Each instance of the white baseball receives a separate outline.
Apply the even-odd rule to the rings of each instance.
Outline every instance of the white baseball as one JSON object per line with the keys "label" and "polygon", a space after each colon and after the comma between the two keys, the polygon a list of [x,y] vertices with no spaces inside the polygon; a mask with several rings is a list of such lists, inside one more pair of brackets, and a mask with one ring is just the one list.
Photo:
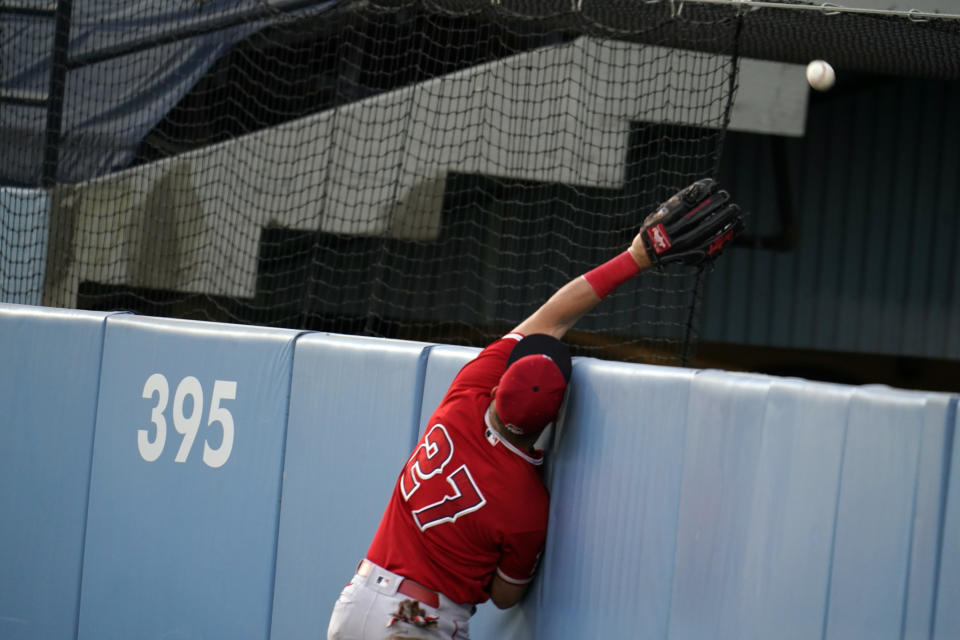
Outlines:
{"label": "white baseball", "polygon": [[807,65],[806,72],[806,78],[811,87],[819,91],[826,91],[832,87],[836,78],[834,70],[830,64],[823,60],[814,60]]}

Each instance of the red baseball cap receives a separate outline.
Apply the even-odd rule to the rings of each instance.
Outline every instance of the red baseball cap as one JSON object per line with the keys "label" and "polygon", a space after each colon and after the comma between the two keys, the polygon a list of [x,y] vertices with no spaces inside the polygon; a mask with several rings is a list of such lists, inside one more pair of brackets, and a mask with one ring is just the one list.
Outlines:
{"label": "red baseball cap", "polygon": [[496,412],[509,431],[519,434],[531,434],[539,432],[555,419],[563,400],[565,390],[572,370],[570,353],[565,344],[553,337],[543,334],[533,334],[520,340],[511,352],[507,362],[507,370],[501,377],[496,393]]}

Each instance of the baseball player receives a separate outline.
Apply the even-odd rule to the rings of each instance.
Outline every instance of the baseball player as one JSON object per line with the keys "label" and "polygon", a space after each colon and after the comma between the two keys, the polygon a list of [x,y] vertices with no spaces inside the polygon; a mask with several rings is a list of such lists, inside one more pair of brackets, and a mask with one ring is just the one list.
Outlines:
{"label": "baseball player", "polygon": [[478,604],[489,600],[502,609],[521,601],[533,577],[544,547],[548,517],[549,497],[540,475],[544,455],[533,447],[542,431],[558,414],[571,373],[571,357],[561,338],[586,313],[621,284],[647,268],[677,262],[697,265],[718,255],[742,228],[739,209],[711,179],[698,181],[675,195],[649,216],[626,252],[568,283],[504,337],[492,343],[458,373],[400,473],[385,512],[365,558],[335,604],[328,628],[328,640],[361,640],[441,638],[469,639],[468,623]]}

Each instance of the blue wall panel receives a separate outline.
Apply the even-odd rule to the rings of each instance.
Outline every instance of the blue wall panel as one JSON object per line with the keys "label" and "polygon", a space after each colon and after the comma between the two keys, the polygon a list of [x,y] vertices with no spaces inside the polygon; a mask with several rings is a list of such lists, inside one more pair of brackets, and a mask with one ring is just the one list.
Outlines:
{"label": "blue wall panel", "polygon": [[943,505],[945,504],[957,398],[943,394],[923,394],[924,400],[923,432],[920,436],[920,447],[913,519],[913,530],[906,600],[903,639],[908,640],[929,640],[934,617],[937,579],[943,526]]}
{"label": "blue wall panel", "polygon": [[833,560],[825,632],[825,638],[847,639],[854,638],[900,638],[903,627],[912,542],[919,456],[924,423],[925,403],[920,394],[899,394],[888,389],[857,388],[851,402],[838,500]]}
{"label": "blue wall panel", "polygon": [[677,527],[676,555],[669,624],[669,636],[675,639],[738,638],[746,614],[741,605],[750,598],[744,592],[749,576],[744,573],[754,551],[749,529],[758,481],[762,471],[761,451],[765,409],[771,379],[706,371],[695,376],[691,387],[682,465],[683,473]]}
{"label": "blue wall panel", "polygon": [[[272,597],[283,444],[295,332],[205,323],[117,316],[107,321],[95,437],[79,625],[80,640],[175,638],[268,638]],[[160,425],[165,425],[166,441],[159,440]]]}
{"label": "blue wall panel", "polygon": [[0,638],[7,640],[44,640],[50,638],[75,638],[76,632],[84,531],[97,393],[105,314],[0,304],[0,477]]}
{"label": "blue wall panel", "polygon": [[271,640],[324,637],[334,602],[368,548],[402,466],[411,450],[418,427],[427,344],[317,334],[301,336],[296,345],[290,403]]}
{"label": "blue wall panel", "polygon": [[960,413],[954,404],[954,431],[952,435],[952,454],[945,506],[945,515],[941,545],[939,577],[937,583],[935,617],[932,637],[936,640],[953,640],[960,637],[960,444],[957,437],[960,430]]}
{"label": "blue wall panel", "polygon": [[[736,461],[735,449],[715,461],[723,465],[718,486],[723,488],[726,502],[739,516],[740,520],[717,532],[708,522],[700,540],[727,533],[725,541],[735,548],[742,546],[742,557],[738,564],[722,553],[716,557],[720,568],[728,574],[722,583],[729,608],[720,619],[723,638],[819,638],[822,631],[831,561],[833,524],[847,413],[852,393],[850,388],[795,380],[771,379],[759,432],[748,435],[756,444],[741,442],[741,449],[757,456]],[[740,475],[738,468],[741,464],[755,469],[753,474]]]}
{"label": "blue wall panel", "polygon": [[667,632],[684,443],[684,428],[693,371],[576,358],[568,401],[549,462],[551,510],[547,547],[533,593],[535,637],[545,640],[559,638],[664,638]]}

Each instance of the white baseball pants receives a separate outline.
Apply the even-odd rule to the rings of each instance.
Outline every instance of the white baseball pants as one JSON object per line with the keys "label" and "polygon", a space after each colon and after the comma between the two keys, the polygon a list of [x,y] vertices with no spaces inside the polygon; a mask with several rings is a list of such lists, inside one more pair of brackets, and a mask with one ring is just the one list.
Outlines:
{"label": "white baseball pants", "polygon": [[327,632],[327,640],[469,640],[468,621],[476,607],[456,603],[439,593],[437,608],[419,601],[425,619],[436,619],[434,624],[422,626],[403,620],[396,615],[404,601],[410,601],[410,597],[398,592],[403,577],[366,562],[366,575],[356,574],[341,593],[333,608]]}

